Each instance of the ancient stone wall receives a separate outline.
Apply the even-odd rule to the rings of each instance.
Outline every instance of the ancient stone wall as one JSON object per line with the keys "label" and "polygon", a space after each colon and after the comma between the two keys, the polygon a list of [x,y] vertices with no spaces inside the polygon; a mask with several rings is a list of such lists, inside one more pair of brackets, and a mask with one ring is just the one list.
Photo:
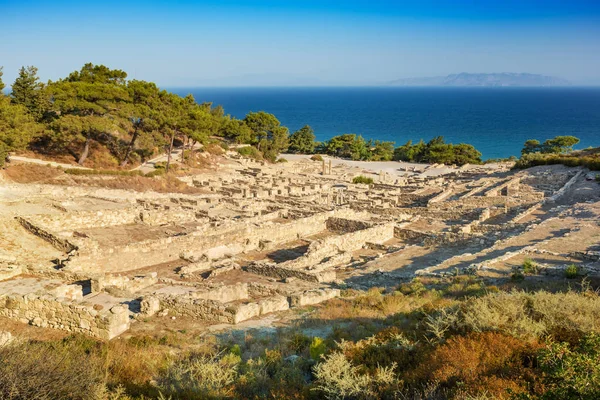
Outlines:
{"label": "ancient stone wall", "polygon": [[326,225],[327,229],[333,232],[340,233],[354,232],[360,230],[370,228],[373,224],[363,221],[346,219],[344,218],[331,217],[326,221]]}
{"label": "ancient stone wall", "polygon": [[61,302],[50,296],[20,295],[8,295],[0,298],[0,315],[37,326],[46,327],[74,332],[81,333],[108,340],[129,329],[130,324],[128,311],[126,307],[119,305],[107,310],[98,311],[90,307],[72,302]]}

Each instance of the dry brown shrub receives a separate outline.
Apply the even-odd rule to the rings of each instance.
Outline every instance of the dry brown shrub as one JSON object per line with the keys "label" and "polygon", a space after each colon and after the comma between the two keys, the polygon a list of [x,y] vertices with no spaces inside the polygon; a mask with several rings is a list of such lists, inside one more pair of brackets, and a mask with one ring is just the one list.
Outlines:
{"label": "dry brown shrub", "polygon": [[108,383],[112,386],[122,386],[130,393],[149,395],[156,395],[156,388],[150,383],[159,373],[163,369],[168,365],[169,359],[168,349],[154,341],[148,344],[138,344],[141,342],[124,341],[123,340],[109,342],[105,351],[105,364],[109,372],[108,379]]}
{"label": "dry brown shrub", "polygon": [[69,184],[74,184],[83,186],[100,187],[112,189],[119,189],[141,191],[153,191],[161,193],[179,193],[190,194],[205,193],[202,189],[189,186],[175,177],[170,175],[155,177],[133,176],[73,176]]}
{"label": "dry brown shrub", "polygon": [[104,378],[100,359],[84,352],[82,344],[75,341],[50,344],[42,343],[28,343],[0,348],[0,399],[15,400],[89,399],[104,389]]}
{"label": "dry brown shrub", "polygon": [[462,391],[470,395],[487,394],[495,398],[509,398],[507,388],[516,393],[524,391],[526,382],[534,379],[533,371],[531,365],[536,350],[540,348],[539,344],[522,341],[513,337],[503,335],[498,333],[486,332],[454,337],[444,344],[435,349],[421,364],[417,370],[417,375],[421,380],[438,381],[443,385],[452,388],[460,387]]}
{"label": "dry brown shrub", "polygon": [[210,154],[215,155],[221,155],[225,153],[225,150],[217,143],[211,143],[207,144],[203,147],[204,151]]}
{"label": "dry brown shrub", "polygon": [[23,163],[12,165],[5,170],[4,171],[4,176],[10,180],[17,183],[41,183],[52,179],[64,173],[59,169],[44,165]]}

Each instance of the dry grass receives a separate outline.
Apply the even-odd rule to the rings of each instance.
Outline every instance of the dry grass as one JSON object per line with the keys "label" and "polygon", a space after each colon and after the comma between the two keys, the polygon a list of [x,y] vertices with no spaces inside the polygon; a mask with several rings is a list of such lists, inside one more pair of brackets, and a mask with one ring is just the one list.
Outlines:
{"label": "dry grass", "polygon": [[44,165],[22,163],[20,164],[11,165],[4,170],[4,176],[10,180],[17,183],[45,183],[63,174],[63,172],[59,169]]}
{"label": "dry grass", "polygon": [[[166,175],[157,177],[133,176],[70,176],[69,185],[75,185],[116,189],[132,190],[141,192],[148,191],[153,191],[161,193],[178,193],[191,194],[206,193],[202,189],[189,186],[172,175]],[[57,181],[57,184],[62,183]]]}

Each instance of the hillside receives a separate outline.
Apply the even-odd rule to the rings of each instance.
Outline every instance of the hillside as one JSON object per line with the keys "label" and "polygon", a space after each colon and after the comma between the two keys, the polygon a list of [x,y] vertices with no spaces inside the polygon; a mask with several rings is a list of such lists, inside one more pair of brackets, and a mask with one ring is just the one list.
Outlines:
{"label": "hillside", "polygon": [[571,84],[568,81],[561,78],[527,73],[461,73],[444,76],[415,78],[399,79],[388,83],[394,86],[447,86],[451,87],[472,86],[484,86],[492,87],[503,86],[524,87],[547,86],[566,86]]}

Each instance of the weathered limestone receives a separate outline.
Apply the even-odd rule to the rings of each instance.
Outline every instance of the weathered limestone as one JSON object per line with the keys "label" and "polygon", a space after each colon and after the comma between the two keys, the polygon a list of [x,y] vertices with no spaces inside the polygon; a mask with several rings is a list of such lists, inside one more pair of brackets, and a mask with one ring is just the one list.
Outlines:
{"label": "weathered limestone", "polygon": [[319,303],[340,296],[340,290],[327,288],[328,289],[323,289],[313,290],[292,295],[289,300],[292,307],[296,307],[310,305]]}
{"label": "weathered limestone", "polygon": [[287,298],[283,296],[276,295],[276,296],[269,298],[261,300],[258,302],[260,309],[260,315],[262,315],[274,312],[283,311],[289,309],[289,303]]}
{"label": "weathered limestone", "polygon": [[7,295],[0,298],[0,315],[13,319],[29,323],[36,326],[52,328],[91,335],[103,339],[109,340],[129,329],[130,324],[128,311],[126,307],[119,305],[113,307],[109,310],[98,311],[91,307],[67,301],[60,301],[48,295],[43,296],[29,295]]}
{"label": "weathered limestone", "polygon": [[225,303],[238,300],[244,300],[249,298],[248,287],[247,283],[237,283],[233,285],[225,285],[218,287],[205,291],[194,292],[191,296],[194,298],[219,301]]}
{"label": "weathered limestone", "polygon": [[7,280],[16,276],[20,275],[22,272],[22,267],[12,262],[8,263],[9,262],[3,263],[0,259],[0,281]]}

